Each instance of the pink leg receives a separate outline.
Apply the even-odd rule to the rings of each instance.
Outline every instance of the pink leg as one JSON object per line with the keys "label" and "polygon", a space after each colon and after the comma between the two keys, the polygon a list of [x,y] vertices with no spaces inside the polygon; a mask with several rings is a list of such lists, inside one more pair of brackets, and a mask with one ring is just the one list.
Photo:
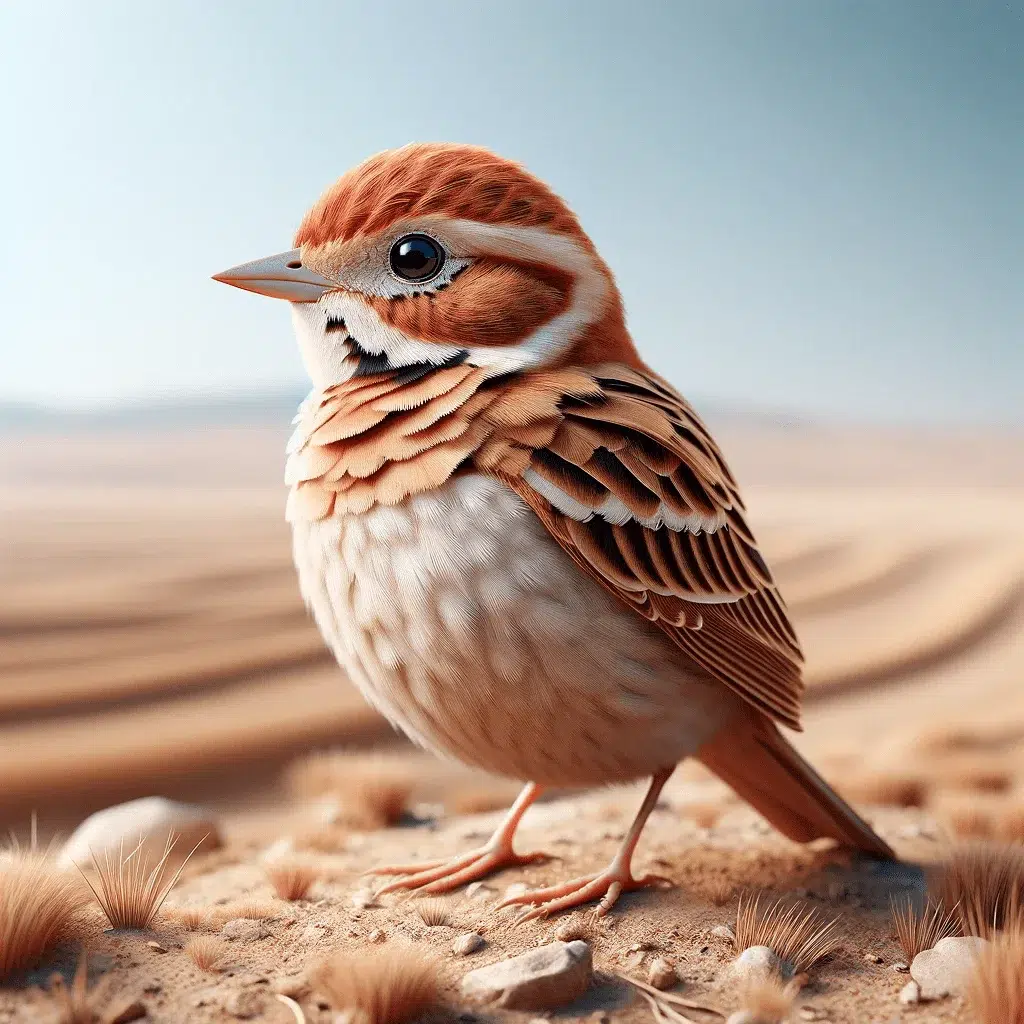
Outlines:
{"label": "pink leg", "polygon": [[610,865],[599,873],[576,878],[562,884],[528,892],[504,900],[496,909],[519,904],[533,904],[534,908],[520,917],[521,922],[571,908],[596,899],[601,900],[596,911],[600,917],[608,912],[622,893],[636,890],[657,883],[670,883],[669,879],[651,874],[635,880],[631,871],[631,860],[644,826],[659,797],[660,793],[675,767],[658,772],[653,778],[642,805],[620,847]]}
{"label": "pink leg", "polygon": [[401,889],[419,889],[428,893],[442,893],[483,878],[506,867],[522,865],[546,859],[545,853],[516,854],[513,849],[513,838],[523,815],[543,791],[536,783],[528,783],[520,793],[504,820],[487,843],[482,847],[451,859],[418,864],[385,866],[371,870],[368,874],[406,876],[380,889],[378,895]]}

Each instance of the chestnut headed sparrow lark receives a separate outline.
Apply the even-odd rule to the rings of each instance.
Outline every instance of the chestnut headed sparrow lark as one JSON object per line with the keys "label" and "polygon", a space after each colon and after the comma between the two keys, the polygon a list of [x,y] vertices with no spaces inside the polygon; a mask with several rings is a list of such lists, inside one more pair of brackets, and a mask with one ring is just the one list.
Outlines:
{"label": "chestnut headed sparrow lark", "polygon": [[706,427],[676,390],[644,365],[626,328],[622,302],[612,274],[566,204],[526,170],[481,148],[427,143],[381,153],[350,171],[327,190],[302,221],[291,251],[233,268],[215,279],[287,301],[313,390],[300,408],[287,459],[288,512],[301,591],[336,659],[373,705],[417,743],[482,769],[523,780],[526,786],[487,845],[445,862],[379,868],[376,873],[402,876],[381,891],[403,888],[439,893],[540,856],[514,853],[513,837],[521,818],[545,787],[598,785],[652,778],[638,815],[610,865],[600,873],[513,897],[503,904],[533,904],[532,917],[599,899],[602,913],[623,893],[655,881],[631,873],[631,856],[660,791],[681,758],[697,757],[793,841],[826,838],[882,858],[893,852],[796,752],[777,727],[800,728],[802,655],[782,599],[751,532],[736,482]]}

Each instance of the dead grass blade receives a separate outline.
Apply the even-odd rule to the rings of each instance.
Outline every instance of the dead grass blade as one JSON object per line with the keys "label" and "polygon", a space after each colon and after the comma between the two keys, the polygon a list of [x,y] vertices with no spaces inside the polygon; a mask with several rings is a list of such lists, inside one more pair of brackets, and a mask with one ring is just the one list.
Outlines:
{"label": "dead grass blade", "polygon": [[282,994],[276,994],[276,999],[288,1007],[294,1017],[297,1024],[307,1024],[305,1015],[299,1003],[290,997]]}
{"label": "dead grass blade", "polygon": [[178,837],[168,834],[163,854],[154,866],[150,868],[151,857],[142,836],[134,849],[126,857],[122,838],[115,863],[109,850],[105,852],[102,867],[93,853],[92,862],[98,881],[98,889],[79,867],[81,873],[113,929],[145,929],[149,928],[166,897],[180,876],[185,865],[206,837],[200,840],[178,868],[168,879],[167,863]]}
{"label": "dead grass blade", "polygon": [[839,917],[824,921],[817,910],[794,903],[788,905],[781,899],[775,900],[762,910],[759,894],[752,898],[741,899],[738,906],[735,930],[735,946],[737,954],[752,946],[766,946],[772,949],[780,959],[792,965],[796,974],[806,973],[816,964],[831,954],[839,946],[840,937],[837,929]]}
{"label": "dead grass blade", "polygon": [[35,966],[44,955],[79,927],[82,911],[89,902],[89,893],[74,874],[57,870],[47,853],[36,848],[34,843],[29,849],[23,850],[15,844],[10,850],[0,852],[0,980],[12,974]]}
{"label": "dead grass blade", "polygon": [[1024,1024],[1024,934],[1018,928],[995,937],[979,957],[966,991],[967,1002],[979,1024]]}
{"label": "dead grass blade", "polygon": [[932,879],[929,888],[936,901],[947,911],[956,910],[963,934],[990,938],[998,931],[1008,928],[1024,928],[1022,905],[1024,898],[1024,846],[980,842],[970,842],[955,847]]}
{"label": "dead grass blade", "polygon": [[677,993],[661,991],[646,983],[625,975],[613,974],[613,977],[634,987],[647,1004],[657,1024],[705,1024],[696,1020],[681,1011],[688,1010],[710,1014],[720,1018],[725,1016],[722,1012],[712,1007],[686,999]]}
{"label": "dead grass blade", "polygon": [[424,1016],[430,1011],[442,1009],[440,978],[436,962],[425,954],[411,947],[398,945],[386,951],[369,951],[353,954],[339,953],[324,962],[315,973],[315,987],[327,997],[333,1008],[367,1024],[407,1024]]}
{"label": "dead grass blade", "polygon": [[933,948],[941,939],[958,934],[960,930],[958,906],[947,910],[940,904],[927,901],[923,909],[919,909],[909,897],[902,901],[891,900],[890,905],[896,939],[909,964],[920,951]]}

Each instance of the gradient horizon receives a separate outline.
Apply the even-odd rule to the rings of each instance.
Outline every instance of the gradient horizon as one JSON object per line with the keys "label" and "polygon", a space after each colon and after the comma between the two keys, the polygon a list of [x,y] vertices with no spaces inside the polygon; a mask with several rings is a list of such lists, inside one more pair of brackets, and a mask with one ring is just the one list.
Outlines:
{"label": "gradient horizon", "polygon": [[1019,7],[927,2],[669,2],[622,6],[608,2],[371,4],[180,3],[168,5],[25,3],[0,9],[0,105],[10,144],[0,168],[5,228],[0,254],[0,400],[80,406],[102,401],[288,388],[304,380],[285,305],[216,285],[210,273],[286,248],[305,209],[336,176],[374,152],[415,140],[447,139],[482,144],[526,164],[568,200],[618,277],[635,341],[646,359],[686,393],[729,403],[830,418],[951,424],[1022,424],[1024,412],[1024,15]]}

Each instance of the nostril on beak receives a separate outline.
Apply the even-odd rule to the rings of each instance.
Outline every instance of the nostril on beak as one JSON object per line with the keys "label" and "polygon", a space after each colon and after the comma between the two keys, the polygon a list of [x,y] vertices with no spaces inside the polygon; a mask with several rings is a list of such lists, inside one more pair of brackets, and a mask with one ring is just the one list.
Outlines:
{"label": "nostril on beak", "polygon": [[302,267],[302,264],[300,260],[289,261],[285,266],[289,269],[298,269]]}

